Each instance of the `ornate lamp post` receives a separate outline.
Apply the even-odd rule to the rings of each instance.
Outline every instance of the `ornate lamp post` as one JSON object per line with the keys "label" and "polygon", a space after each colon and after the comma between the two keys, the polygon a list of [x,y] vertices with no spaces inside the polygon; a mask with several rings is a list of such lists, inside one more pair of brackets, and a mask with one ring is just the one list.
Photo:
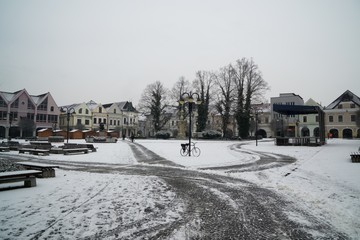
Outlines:
{"label": "ornate lamp post", "polygon": [[72,107],[62,107],[60,111],[62,112],[66,112],[67,116],[67,144],[69,140],[69,134],[70,128],[69,123],[71,114],[74,113],[75,113],[75,109]]}
{"label": "ornate lamp post", "polygon": [[56,136],[56,133],[57,121],[54,121],[52,125],[53,131],[52,129],[53,135],[54,136]]}
{"label": "ornate lamp post", "polygon": [[12,140],[11,139],[11,133],[10,135],[11,130],[12,120],[13,120],[12,115],[13,114],[9,113],[9,128],[8,137],[8,141]]}
{"label": "ornate lamp post", "polygon": [[[197,104],[197,105],[201,104],[201,101],[198,93],[193,93],[191,92],[189,93],[186,92],[181,95],[181,99],[179,101],[180,104],[183,105],[186,103],[188,103],[189,115],[189,156],[191,156],[191,145],[192,129],[192,125],[191,121],[192,121],[191,115],[192,115],[193,104]],[[194,96],[196,96],[197,97],[196,102]]]}
{"label": "ornate lamp post", "polygon": [[253,110],[255,114],[255,134],[256,146],[258,146],[258,132],[257,134],[258,130],[258,116],[259,112],[261,115],[262,111],[260,108],[253,108]]}

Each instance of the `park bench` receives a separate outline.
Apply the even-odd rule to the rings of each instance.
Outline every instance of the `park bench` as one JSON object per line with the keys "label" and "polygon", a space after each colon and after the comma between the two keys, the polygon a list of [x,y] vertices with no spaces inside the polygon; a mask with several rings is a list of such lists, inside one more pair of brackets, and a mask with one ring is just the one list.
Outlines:
{"label": "park bench", "polygon": [[0,146],[0,152],[6,152],[10,151],[10,148],[6,146]]}
{"label": "park bench", "polygon": [[67,148],[63,149],[64,156],[65,155],[76,153],[82,153],[87,154],[89,150],[88,148]]}
{"label": "park bench", "polygon": [[4,142],[4,140],[1,144],[1,147],[7,147],[11,150],[18,150],[20,146],[20,143],[17,141],[10,141]]}
{"label": "park bench", "polygon": [[38,170],[42,172],[41,176],[40,174],[39,176],[43,178],[46,178],[55,177],[55,169],[53,168],[59,168],[59,166],[55,165],[44,164],[40,163],[28,162],[17,162],[17,164],[21,165],[28,170]]}
{"label": "park bench", "polygon": [[51,143],[47,142],[39,141],[31,141],[30,143],[31,147],[38,149],[44,149],[49,150],[53,147]]}
{"label": "park bench", "polygon": [[36,176],[42,173],[41,171],[35,170],[24,170],[20,171],[0,172],[0,184],[4,183],[19,182],[24,181],[24,186],[27,187],[32,187],[36,186]]}
{"label": "park bench", "polygon": [[20,153],[24,153],[28,152],[29,154],[36,155],[40,155],[40,154],[45,156],[49,155],[50,151],[51,150],[44,149],[40,149],[28,147],[23,147],[25,148],[20,148],[19,151],[19,155]]}
{"label": "park bench", "polygon": [[93,152],[96,152],[97,150],[94,146],[93,144],[85,144],[69,143],[65,143],[63,148],[65,149],[78,148],[87,148]]}
{"label": "park bench", "polygon": [[360,152],[354,152],[350,154],[352,162],[360,162]]}

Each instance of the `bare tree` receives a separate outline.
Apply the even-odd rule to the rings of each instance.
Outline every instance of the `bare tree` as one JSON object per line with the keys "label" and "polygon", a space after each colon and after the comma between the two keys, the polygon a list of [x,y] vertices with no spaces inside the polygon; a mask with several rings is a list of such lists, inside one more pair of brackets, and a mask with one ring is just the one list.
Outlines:
{"label": "bare tree", "polygon": [[227,136],[228,131],[227,129],[230,122],[231,110],[234,99],[233,93],[234,91],[234,83],[233,79],[234,77],[234,73],[233,69],[231,65],[228,65],[228,66],[221,68],[219,72],[216,76],[216,85],[219,89],[218,98],[215,105],[216,109],[221,116],[222,120],[222,127],[223,137],[230,137],[232,136]]}
{"label": "bare tree", "polygon": [[181,76],[178,80],[174,85],[172,89],[171,88],[170,97],[172,102],[178,102],[184,92],[189,92],[191,89],[190,82],[187,80],[186,80],[184,76]]}
{"label": "bare tree", "polygon": [[262,74],[258,67],[251,58],[251,60],[244,58],[240,60],[237,60],[234,68],[235,74],[235,78],[234,78],[236,89],[236,119],[238,124],[238,128],[239,136],[243,138],[248,137],[250,124],[250,115],[252,102],[261,99],[265,91],[269,89],[267,82],[262,78]]}
{"label": "bare tree", "polygon": [[23,137],[32,137],[33,135],[33,131],[35,130],[36,126],[34,121],[25,117],[21,117],[19,122],[18,125],[22,130]]}
{"label": "bare tree", "polygon": [[208,118],[209,110],[209,105],[211,97],[211,92],[213,85],[213,81],[214,75],[211,73],[207,71],[200,71],[196,72],[196,78],[193,83],[193,85],[196,91],[199,95],[202,103],[197,107],[198,111],[197,130],[197,132],[201,132],[205,130]]}
{"label": "bare tree", "polygon": [[151,115],[153,122],[153,126],[156,133],[161,130],[170,118],[168,113],[167,115],[165,109],[168,105],[167,98],[167,94],[168,90],[164,87],[162,83],[158,81],[154,83],[150,84],[145,88],[140,100],[139,107],[142,112],[146,115]]}

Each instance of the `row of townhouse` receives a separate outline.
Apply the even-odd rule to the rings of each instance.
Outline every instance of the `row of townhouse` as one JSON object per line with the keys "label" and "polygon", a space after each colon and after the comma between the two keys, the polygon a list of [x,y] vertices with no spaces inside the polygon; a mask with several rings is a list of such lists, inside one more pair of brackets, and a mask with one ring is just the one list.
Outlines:
{"label": "row of townhouse", "polygon": [[[250,136],[259,135],[263,137],[273,137],[277,136],[296,137],[319,137],[320,133],[319,118],[318,114],[302,114],[285,116],[278,113],[273,110],[274,104],[292,106],[298,105],[313,106],[317,106],[324,112],[325,120],[325,135],[337,138],[360,138],[359,118],[360,104],[360,98],[349,90],[347,90],[325,108],[311,98],[305,102],[301,96],[293,93],[282,93],[277,97],[272,97],[269,103],[252,105],[252,108],[257,110],[257,126],[255,127],[255,112],[252,113],[253,118],[249,134]],[[221,116],[214,111],[211,111],[208,117],[207,130],[216,130],[221,132],[222,121]],[[176,112],[176,107],[173,108],[174,113],[169,122],[163,129],[170,131],[175,138],[178,130],[179,115]],[[228,131],[233,137],[237,137],[237,124],[233,115],[228,126]],[[146,124],[148,136],[152,136],[155,132],[151,130],[151,123]],[[192,123],[192,132],[195,133],[196,125],[196,111],[194,111],[194,116],[195,120]],[[258,131],[255,133],[255,129]]]}
{"label": "row of townhouse", "polygon": [[116,132],[120,135],[129,136],[137,133],[138,127],[138,113],[131,102],[126,101],[107,104],[99,104],[92,101],[85,103],[77,104],[73,104],[65,106],[58,106],[50,93],[38,95],[30,95],[25,89],[14,92],[8,92],[0,91],[0,138],[13,138],[18,137],[22,138],[33,137],[37,135],[37,131],[44,129],[53,129],[54,131],[58,129],[67,130],[79,129],[84,130],[99,130],[100,126],[104,126],[104,130]]}
{"label": "row of townhouse", "polygon": [[93,101],[90,101],[86,103],[74,104],[60,107],[61,111],[59,118],[59,125],[60,129],[66,129],[68,124],[70,129],[88,130],[89,129],[98,131],[102,125],[105,131],[112,132],[117,132],[119,136],[127,136],[136,135],[138,130],[138,113],[134,106],[129,101],[104,104],[97,103]]}

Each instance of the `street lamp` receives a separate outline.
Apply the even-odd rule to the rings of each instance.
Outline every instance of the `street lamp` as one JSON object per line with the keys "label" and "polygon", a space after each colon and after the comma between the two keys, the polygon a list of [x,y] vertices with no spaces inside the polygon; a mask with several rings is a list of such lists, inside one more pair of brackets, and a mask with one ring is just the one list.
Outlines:
{"label": "street lamp", "polygon": [[[191,146],[192,128],[192,122],[191,124],[192,117],[191,119],[193,104],[197,104],[197,105],[201,104],[201,101],[198,93],[193,93],[191,92],[189,93],[186,92],[182,94],[180,99],[179,102],[182,105],[186,103],[188,103],[189,115],[189,156],[191,156]],[[195,102],[195,95],[197,98]]]}
{"label": "street lamp", "polygon": [[257,134],[258,130],[258,114],[263,112],[262,111],[260,108],[253,108],[253,110],[255,114],[255,134],[256,146],[258,146],[258,132]]}
{"label": "street lamp", "polygon": [[75,112],[75,109],[72,107],[62,107],[60,111],[62,112],[66,112],[67,116],[67,144],[69,140],[69,132],[70,128],[69,123],[71,114]]}
{"label": "street lamp", "polygon": [[53,131],[52,129],[53,133],[53,136],[56,136],[56,133],[57,121],[54,121],[52,125]]}
{"label": "street lamp", "polygon": [[12,120],[12,115],[10,112],[9,117],[9,128],[8,137],[8,141],[12,140],[11,139],[11,133],[10,135],[11,131],[11,126],[13,118]]}

